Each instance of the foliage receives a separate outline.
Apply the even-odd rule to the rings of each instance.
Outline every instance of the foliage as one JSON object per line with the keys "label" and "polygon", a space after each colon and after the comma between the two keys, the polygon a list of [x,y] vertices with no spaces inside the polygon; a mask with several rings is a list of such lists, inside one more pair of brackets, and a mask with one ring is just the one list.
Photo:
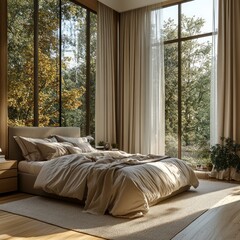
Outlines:
{"label": "foliage", "polygon": [[172,135],[168,134],[167,136],[166,134],[165,141],[166,147],[165,147],[166,149],[165,153],[167,156],[176,157],[177,157],[178,149],[178,147],[177,136]]}
{"label": "foliage", "polygon": [[98,146],[105,146],[105,142],[103,141],[99,141],[98,144]]}
{"label": "foliage", "polygon": [[[59,46],[60,37],[59,34],[60,15],[59,10],[59,1],[55,0],[39,0],[39,7],[38,18],[39,22],[38,33],[38,92],[39,126],[57,126],[60,124],[59,119],[61,115],[62,126],[81,126],[81,132],[85,135],[86,123],[86,54],[86,14],[87,10],[76,4],[68,0],[62,0],[62,11],[61,15],[62,23],[62,46]],[[8,51],[9,55],[8,72],[8,81],[9,85],[8,94],[9,125],[25,125],[29,126],[33,125],[34,111],[34,23],[33,19],[34,13],[34,1],[24,0],[8,0]],[[97,36],[96,21],[96,14],[90,13],[91,25],[91,37],[90,52],[93,57],[90,59],[91,79],[90,85],[91,91],[95,95],[92,89],[95,89],[96,49],[96,40]],[[95,98],[94,96],[90,106],[91,112],[91,130],[94,134],[94,112]],[[61,62],[62,69],[59,69],[60,54],[59,56],[60,47],[62,51]],[[60,70],[62,77],[60,80]]]}
{"label": "foliage", "polygon": [[240,170],[240,158],[238,154],[240,150],[240,144],[236,143],[231,138],[227,138],[221,137],[221,144],[217,144],[211,147],[210,152],[211,150],[211,160],[214,165],[216,170],[218,171],[225,170],[232,167],[237,169],[238,173]]}
{"label": "foliage", "polygon": [[114,149],[118,148],[118,144],[117,143],[113,143],[112,142],[111,147]]}
{"label": "foliage", "polygon": [[[201,38],[205,40],[194,39],[186,40],[181,43],[181,65],[179,65],[178,58],[178,42],[165,44],[164,53],[165,75],[165,105],[166,153],[171,156],[176,156],[178,140],[177,136],[179,131],[178,127],[179,115],[178,102],[179,98],[178,85],[178,67],[181,66],[181,109],[182,159],[191,159],[197,162],[199,158],[205,161],[209,156],[210,122],[210,97],[211,63],[211,52],[212,46],[209,38]],[[189,17],[181,14],[182,24],[181,37],[199,35],[205,24],[203,18]],[[163,35],[166,40],[170,40],[177,39],[178,33],[178,25],[170,18],[164,22],[163,29]]]}

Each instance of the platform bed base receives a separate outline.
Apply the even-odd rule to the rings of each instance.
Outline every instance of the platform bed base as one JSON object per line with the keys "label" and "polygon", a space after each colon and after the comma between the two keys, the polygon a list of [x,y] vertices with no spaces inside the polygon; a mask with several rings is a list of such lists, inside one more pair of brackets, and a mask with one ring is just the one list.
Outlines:
{"label": "platform bed base", "polygon": [[63,197],[59,196],[54,194],[48,193],[40,189],[36,189],[35,190],[34,185],[36,178],[37,177],[31,174],[18,172],[18,190],[21,192],[33,195],[41,196],[46,197],[62,200],[71,202],[80,203],[78,204],[84,205],[84,201],[79,201],[81,200],[71,198]]}

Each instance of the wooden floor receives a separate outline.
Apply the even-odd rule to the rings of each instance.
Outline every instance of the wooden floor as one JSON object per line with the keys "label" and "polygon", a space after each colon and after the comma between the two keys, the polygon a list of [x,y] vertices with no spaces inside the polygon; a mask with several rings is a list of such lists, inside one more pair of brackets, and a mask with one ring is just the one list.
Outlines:
{"label": "wooden floor", "polygon": [[216,204],[209,210],[203,214],[189,225],[181,232],[172,239],[177,240],[181,239],[188,240],[198,239],[211,240],[217,240],[221,239],[232,240],[239,240],[240,238],[240,190],[236,189],[233,193],[227,196],[221,200]]}
{"label": "wooden floor", "polygon": [[[25,217],[12,214],[2,211],[0,211],[0,240],[11,239],[11,240],[28,239],[59,240],[63,240],[67,239],[71,240],[75,239],[82,240],[103,240],[100,238],[80,233],[74,231],[68,230],[55,226]],[[21,199],[30,197],[31,195],[24,194],[20,193],[16,193],[14,194],[0,195],[0,204],[9,202]]]}

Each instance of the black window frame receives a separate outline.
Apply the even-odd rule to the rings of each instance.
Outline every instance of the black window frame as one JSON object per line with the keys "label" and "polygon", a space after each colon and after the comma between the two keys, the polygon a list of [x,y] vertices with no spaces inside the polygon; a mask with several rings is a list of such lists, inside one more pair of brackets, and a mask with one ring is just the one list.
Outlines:
{"label": "black window frame", "polygon": [[162,43],[165,45],[175,43],[177,43],[178,47],[178,87],[178,106],[177,104],[178,110],[178,134],[177,132],[178,138],[178,150],[177,155],[178,153],[178,158],[182,158],[182,63],[181,65],[182,59],[182,53],[181,48],[182,42],[190,40],[203,38],[206,37],[212,36],[217,33],[211,32],[209,32],[192,36],[184,37],[181,36],[181,26],[182,4],[193,1],[195,0],[186,0],[178,3],[177,3],[166,5],[161,8],[166,8],[174,6],[178,6],[178,34],[176,39],[168,40],[166,40]]}

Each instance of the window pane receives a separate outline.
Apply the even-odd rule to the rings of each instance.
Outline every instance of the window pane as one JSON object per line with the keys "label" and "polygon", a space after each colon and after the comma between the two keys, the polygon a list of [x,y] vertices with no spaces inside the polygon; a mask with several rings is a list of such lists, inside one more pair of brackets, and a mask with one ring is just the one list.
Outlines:
{"label": "window pane", "polygon": [[182,158],[194,164],[207,162],[209,158],[210,123],[210,91],[211,69],[211,54],[212,46],[211,37],[208,37],[195,40],[186,41],[182,43]]}
{"label": "window pane", "polygon": [[8,105],[9,125],[16,126],[25,125],[29,126],[33,125],[33,89],[34,83],[33,78],[34,70],[33,61],[34,57],[33,24],[33,0],[8,0],[8,90]]}
{"label": "window pane", "polygon": [[212,32],[213,30],[213,4],[212,0],[196,0],[194,1],[187,2],[183,4],[182,5],[182,29],[181,36],[183,37],[192,36],[200,34]]}
{"label": "window pane", "polygon": [[89,102],[90,108],[90,130],[89,134],[95,136],[95,91],[96,83],[95,85],[96,79],[96,56],[97,36],[97,15],[93,13],[90,13],[90,17],[91,21],[90,26],[90,58],[91,56],[90,63],[90,104]]}
{"label": "window pane", "polygon": [[[70,0],[62,0],[62,11],[60,14],[60,0],[38,0],[39,7],[38,16],[38,62],[36,67],[38,70],[38,79],[39,97],[38,102],[34,102],[34,26],[34,14],[38,14],[34,10],[34,0],[8,0],[8,31],[9,63],[8,70],[9,92],[9,125],[33,125],[34,111],[34,103],[39,109],[39,117],[38,121],[40,126],[59,126],[61,120],[61,125],[66,126],[75,126],[80,127],[83,135],[90,132],[94,135],[95,129],[95,85],[96,63],[97,18],[95,14]],[[60,48],[60,27],[61,25],[62,44]],[[90,16],[90,28],[87,30],[88,22],[88,16]],[[90,93],[90,100],[86,98],[86,93]],[[90,32],[90,38],[86,35]],[[63,77],[60,79],[60,72]],[[62,63],[60,68],[60,58]],[[86,56],[90,53],[90,57]]]}
{"label": "window pane", "polygon": [[162,30],[164,38],[164,41],[169,40],[177,39],[178,37],[178,5],[173,6],[164,8],[163,9],[162,11],[163,15],[163,30]]}
{"label": "window pane", "polygon": [[166,44],[164,50],[165,77],[165,122],[165,141],[166,143],[165,154],[172,157],[178,157],[178,46],[177,42],[172,44]]}
{"label": "window pane", "polygon": [[82,135],[85,135],[86,123],[86,102],[85,98],[86,90],[86,16],[87,10],[69,1],[64,0],[62,3],[62,68],[62,126],[80,126]]}
{"label": "window pane", "polygon": [[38,39],[39,43],[38,50],[38,57],[39,62],[38,66],[39,95],[39,126],[59,126],[59,0],[39,0],[39,33]]}

